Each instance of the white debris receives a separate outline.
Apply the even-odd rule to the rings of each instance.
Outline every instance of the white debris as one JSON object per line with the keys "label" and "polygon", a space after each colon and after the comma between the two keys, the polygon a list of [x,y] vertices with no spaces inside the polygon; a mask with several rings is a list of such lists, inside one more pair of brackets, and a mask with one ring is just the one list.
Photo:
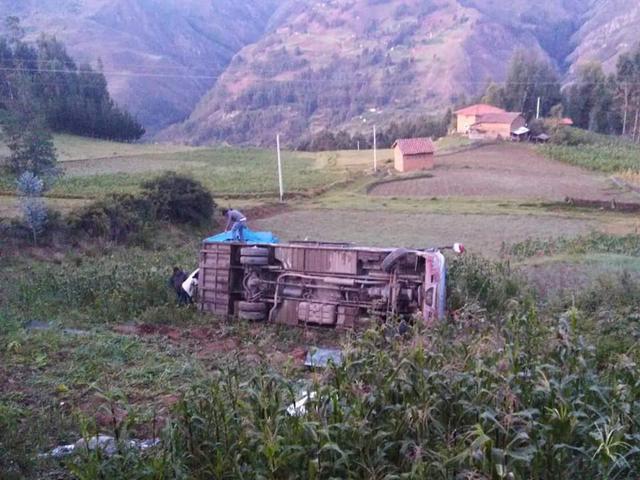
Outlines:
{"label": "white debris", "polygon": [[292,416],[300,416],[305,415],[307,411],[306,404],[317,396],[317,392],[303,391],[303,395],[293,403],[287,407],[287,413]]}
{"label": "white debris", "polygon": [[[106,435],[99,434],[88,439],[83,438],[72,444],[62,445],[56,447],[49,452],[38,455],[41,458],[59,458],[67,456],[82,450],[89,451],[101,450],[105,455],[110,456],[117,452],[118,444],[114,437]],[[126,447],[143,451],[156,446],[160,444],[160,439],[156,438],[154,439],[141,440],[133,439],[123,443]]]}

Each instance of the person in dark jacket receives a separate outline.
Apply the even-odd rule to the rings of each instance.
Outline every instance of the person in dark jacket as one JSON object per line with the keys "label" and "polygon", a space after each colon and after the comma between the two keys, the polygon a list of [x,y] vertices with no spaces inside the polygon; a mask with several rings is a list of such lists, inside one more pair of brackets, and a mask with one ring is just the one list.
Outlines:
{"label": "person in dark jacket", "polygon": [[169,286],[174,289],[179,304],[187,304],[191,302],[191,298],[183,288],[182,285],[185,280],[187,280],[188,276],[183,270],[178,267],[173,267],[173,273],[169,280]]}
{"label": "person in dark jacket", "polygon": [[225,232],[231,230],[233,240],[244,242],[244,230],[247,228],[246,223],[247,219],[240,211],[233,209],[223,209],[222,212],[223,216],[227,219],[227,223],[225,228]]}

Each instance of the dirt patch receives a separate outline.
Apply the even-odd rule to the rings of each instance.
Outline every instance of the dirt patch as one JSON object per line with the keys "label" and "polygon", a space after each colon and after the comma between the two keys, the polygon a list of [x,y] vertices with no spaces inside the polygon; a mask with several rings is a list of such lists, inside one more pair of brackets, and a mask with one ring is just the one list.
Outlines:
{"label": "dirt patch", "polygon": [[428,197],[464,197],[530,199],[553,201],[562,201],[567,197],[580,198],[589,200],[620,201],[632,201],[637,200],[630,190],[615,185],[608,177],[576,167],[545,158],[526,147],[512,144],[501,144],[488,146],[470,151],[448,155],[436,162],[436,168],[430,172],[434,177],[428,178],[408,179],[404,181],[388,183],[376,186],[369,192],[373,195],[386,196]]}
{"label": "dirt patch", "polygon": [[[241,354],[244,360],[258,364],[262,361],[261,354],[266,355],[266,359],[273,365],[278,365],[289,362],[302,367],[308,349],[299,345],[271,345],[267,351],[259,348],[251,341],[242,342],[237,337],[227,336],[219,328],[202,326],[181,329],[164,325],[143,324],[137,325],[129,324],[115,325],[112,330],[117,333],[124,335],[134,335],[143,337],[150,336],[163,336],[171,342],[185,346],[197,358],[202,359],[215,358],[228,354]],[[257,325],[251,328],[252,335],[258,338],[265,333],[265,325]]]}
{"label": "dirt patch", "polygon": [[244,212],[250,220],[256,220],[268,218],[273,216],[279,214],[286,212],[289,208],[286,204],[274,203],[256,206],[244,210]]}

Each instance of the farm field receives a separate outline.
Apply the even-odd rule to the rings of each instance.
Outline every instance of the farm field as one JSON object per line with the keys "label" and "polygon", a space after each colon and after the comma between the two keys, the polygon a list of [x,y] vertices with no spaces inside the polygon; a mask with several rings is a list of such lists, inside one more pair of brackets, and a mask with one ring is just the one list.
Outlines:
{"label": "farm field", "polygon": [[640,201],[640,196],[635,193],[617,186],[606,175],[589,171],[545,158],[531,148],[510,144],[488,146],[469,151],[446,156],[436,161],[436,168],[430,173],[432,177],[402,180],[382,184],[373,188],[369,193],[380,196],[432,197],[446,198],[453,197],[463,197],[493,199],[524,199],[548,201],[562,201],[567,197],[595,200]]}
{"label": "farm field", "polygon": [[[68,136],[56,137],[56,143],[63,145],[67,152],[62,158],[61,166],[65,173],[48,195],[53,196],[94,198],[113,193],[131,193],[137,191],[141,182],[151,179],[160,172],[170,170],[192,175],[218,196],[231,195],[277,197],[278,188],[277,169],[275,150],[216,148],[205,149],[178,146],[114,144],[110,142],[97,141],[94,147],[87,147],[87,158],[78,158],[87,145],[93,145],[92,141]],[[346,179],[348,175],[345,168],[318,168],[315,155],[283,152],[283,170],[286,192],[300,193]],[[13,179],[4,176],[0,181],[0,189],[10,193],[14,190]]]}
{"label": "farm field", "polygon": [[[63,134],[54,134],[54,144],[59,162],[90,159],[97,159],[114,158],[141,155],[151,155],[188,152],[196,150],[199,148],[182,145],[141,143],[128,143],[114,142],[103,140],[86,138],[73,135]],[[0,156],[4,156],[9,154],[8,148],[0,140]]]}
{"label": "farm field", "polygon": [[[437,175],[491,170],[505,178],[497,193],[484,191],[495,184],[485,180],[481,194],[405,195],[402,186],[438,178],[411,179],[369,187],[391,176],[368,172],[371,152],[285,153],[285,187],[309,194],[275,205],[275,155],[265,150],[195,149],[150,152],[100,145],[83,160],[73,152],[74,139],[63,167],[69,172],[53,193],[81,198],[47,198],[48,205],[65,213],[107,193],[136,191],[140,182],[168,169],[191,174],[212,190],[219,206],[237,206],[249,213],[250,228],[273,231],[284,240],[312,239],[380,246],[431,247],[461,241],[469,254],[450,258],[450,320],[428,332],[413,330],[403,338],[390,326],[354,334],[239,322],[200,315],[195,308],[178,306],[166,283],[173,266],[195,269],[201,239],[221,229],[213,222],[198,229],[163,225],[146,233],[140,243],[127,245],[85,240],[67,248],[26,245],[19,253],[0,249],[0,477],[10,479],[82,478],[168,478],[212,478],[212,471],[262,471],[266,478],[283,478],[285,472],[321,472],[304,478],[375,478],[375,471],[416,472],[416,478],[455,478],[451,472],[474,472],[489,479],[497,470],[515,472],[515,478],[572,478],[577,468],[589,468],[591,478],[605,478],[602,472],[617,471],[623,479],[629,470],[599,456],[594,436],[611,410],[634,411],[632,394],[640,357],[636,316],[640,297],[640,218],[636,215],[558,205],[562,188],[613,196],[605,175],[545,159],[528,148],[515,145],[490,146],[442,157],[450,166],[432,172]],[[37,455],[96,432],[136,439],[162,438],[162,444],[144,456],[131,451],[110,457],[90,454],[59,460]],[[302,366],[306,352],[316,347],[342,347],[349,356],[344,366],[310,372]],[[326,402],[302,418],[285,414],[286,407],[310,384]],[[553,434],[565,407],[586,404],[574,432],[559,440]],[[504,460],[476,461],[474,442],[487,436]],[[0,196],[0,217],[15,216],[15,197]],[[631,432],[640,422],[633,414],[617,419],[615,428]],[[555,453],[544,446],[568,444],[584,453]],[[589,378],[593,387],[586,393],[574,380]],[[210,446],[219,440],[233,443],[232,449]],[[510,187],[515,177],[528,196]],[[380,194],[380,188],[399,188],[401,193]],[[100,158],[110,148],[115,153],[110,159]],[[426,378],[415,372],[433,372]]]}
{"label": "farm field", "polygon": [[551,238],[561,236],[574,236],[587,233],[601,225],[596,219],[567,218],[560,216],[467,214],[419,213],[349,210],[333,210],[315,209],[311,210],[296,210],[253,222],[251,226],[259,229],[272,230],[282,238],[296,240],[309,239],[331,241],[349,241],[359,244],[385,247],[394,246],[425,248],[442,245],[449,245],[457,241],[464,243],[472,252],[495,257],[499,252],[503,241],[516,242],[532,237],[539,238]]}

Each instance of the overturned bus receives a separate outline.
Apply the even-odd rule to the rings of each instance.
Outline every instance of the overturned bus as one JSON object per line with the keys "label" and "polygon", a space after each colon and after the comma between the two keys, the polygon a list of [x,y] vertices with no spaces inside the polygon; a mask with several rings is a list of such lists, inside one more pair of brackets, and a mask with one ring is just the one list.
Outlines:
{"label": "overturned bus", "polygon": [[[356,247],[349,244],[311,242],[273,243],[246,243],[218,241],[213,237],[204,241],[200,252],[198,290],[198,303],[201,310],[222,316],[254,321],[266,321],[294,326],[318,326],[343,329],[356,328],[366,323],[372,318],[386,319],[405,317],[418,318],[429,325],[444,315],[446,289],[445,258],[439,249],[420,250]],[[456,243],[452,248],[459,253],[464,249]]]}

